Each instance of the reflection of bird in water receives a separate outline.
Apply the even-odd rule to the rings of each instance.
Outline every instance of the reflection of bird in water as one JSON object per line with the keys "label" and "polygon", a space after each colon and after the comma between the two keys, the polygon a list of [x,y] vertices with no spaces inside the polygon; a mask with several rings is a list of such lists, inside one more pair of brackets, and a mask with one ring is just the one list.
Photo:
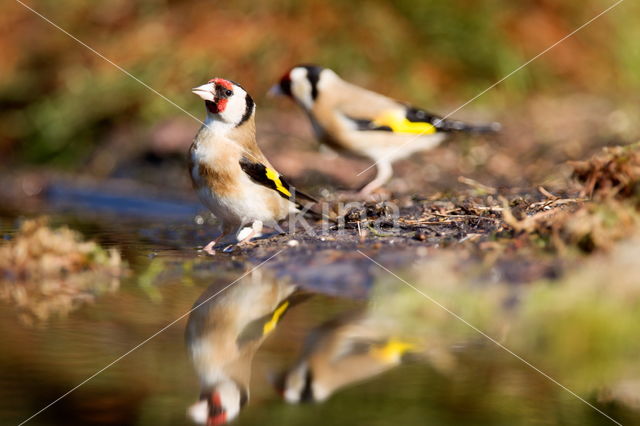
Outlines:
{"label": "reflection of bird in water", "polygon": [[301,357],[294,367],[285,373],[278,384],[286,401],[293,403],[311,401],[323,401],[341,387],[357,382],[384,372],[400,364],[404,356],[416,349],[414,344],[404,340],[395,338],[385,333],[384,328],[364,312],[358,311],[328,321],[311,332],[307,340]]}
{"label": "reflection of bird in water", "polygon": [[292,304],[301,300],[303,296],[294,295],[295,287],[269,278],[259,280],[248,277],[213,297],[220,289],[216,286],[210,286],[195,303],[195,307],[211,298],[191,313],[186,330],[186,339],[188,348],[202,387],[200,401],[192,405],[188,411],[189,416],[197,423],[212,425],[222,424],[235,418],[249,397],[249,386],[252,360],[255,353],[264,340],[275,327]]}

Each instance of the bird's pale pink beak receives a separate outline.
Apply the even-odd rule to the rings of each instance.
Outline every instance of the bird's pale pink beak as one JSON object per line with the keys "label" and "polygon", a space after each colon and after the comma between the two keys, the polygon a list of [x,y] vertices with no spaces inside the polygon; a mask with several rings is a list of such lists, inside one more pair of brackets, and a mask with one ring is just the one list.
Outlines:
{"label": "bird's pale pink beak", "polygon": [[213,85],[214,84],[208,83],[194,88],[193,87],[192,92],[195,94],[201,97],[202,99],[214,102]]}
{"label": "bird's pale pink beak", "polygon": [[271,87],[267,93],[268,96],[271,97],[279,96],[284,95],[284,93],[281,88],[279,83]]}

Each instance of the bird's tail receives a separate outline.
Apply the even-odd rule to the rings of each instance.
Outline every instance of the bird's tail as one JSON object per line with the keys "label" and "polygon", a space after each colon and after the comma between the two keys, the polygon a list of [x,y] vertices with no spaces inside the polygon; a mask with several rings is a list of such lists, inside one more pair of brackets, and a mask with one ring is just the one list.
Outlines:
{"label": "bird's tail", "polygon": [[495,122],[491,123],[474,125],[455,120],[444,119],[434,120],[434,125],[438,130],[448,132],[456,131],[474,133],[492,133],[500,131],[502,127],[500,123]]}

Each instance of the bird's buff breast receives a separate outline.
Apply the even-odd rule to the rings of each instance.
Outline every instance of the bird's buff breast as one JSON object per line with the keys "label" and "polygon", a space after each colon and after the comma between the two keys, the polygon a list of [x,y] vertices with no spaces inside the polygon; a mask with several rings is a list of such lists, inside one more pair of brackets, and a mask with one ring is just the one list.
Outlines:
{"label": "bird's buff breast", "polygon": [[192,177],[194,186],[201,201],[219,220],[240,224],[244,224],[259,220],[266,223],[284,219],[289,212],[289,202],[283,199],[274,192],[255,183],[238,167],[235,173],[223,170],[214,170],[205,164],[195,163],[192,169]]}

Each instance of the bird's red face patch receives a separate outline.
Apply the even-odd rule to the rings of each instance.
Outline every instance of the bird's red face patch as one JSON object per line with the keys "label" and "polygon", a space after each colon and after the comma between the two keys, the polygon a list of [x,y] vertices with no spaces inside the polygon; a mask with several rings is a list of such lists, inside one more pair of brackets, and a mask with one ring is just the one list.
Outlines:
{"label": "bird's red face patch", "polygon": [[222,405],[220,394],[218,392],[214,392],[211,396],[210,403],[210,408],[208,417],[207,426],[216,426],[221,425],[226,423],[226,419],[227,415]]}
{"label": "bird's red face patch", "polygon": [[233,95],[233,91],[234,87],[232,83],[224,79],[220,78],[215,78],[208,81],[208,83],[212,83],[214,86],[213,94],[214,92],[214,101],[206,101],[206,105],[208,110],[213,114],[218,114],[224,112],[228,102],[228,98]]}
{"label": "bird's red face patch", "polygon": [[215,78],[210,80],[209,79],[209,83],[214,83],[214,85],[223,87],[226,89],[232,90],[234,85],[230,82],[224,79],[220,78]]}

